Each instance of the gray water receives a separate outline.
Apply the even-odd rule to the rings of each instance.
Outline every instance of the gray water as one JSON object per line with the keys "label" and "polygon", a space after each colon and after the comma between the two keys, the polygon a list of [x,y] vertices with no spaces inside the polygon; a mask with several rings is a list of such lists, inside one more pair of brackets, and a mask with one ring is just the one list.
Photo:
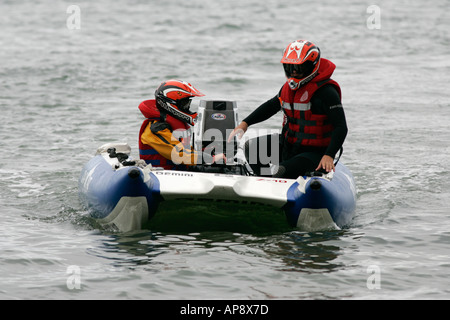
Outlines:
{"label": "gray water", "polygon": [[[105,1],[0,1],[0,147],[1,151],[0,174],[0,299],[407,299],[449,299],[450,245],[450,171],[448,163],[450,152],[450,23],[449,0],[419,1],[297,1],[296,5],[275,1]],[[344,230],[310,233],[294,231],[270,234],[221,232],[165,233],[150,229],[126,234],[106,232],[93,223],[78,201],[77,180],[81,168],[93,155],[98,146],[111,141],[128,142],[136,153],[138,131],[143,118],[136,107],[143,100],[152,98],[156,85],[170,77],[190,81],[210,99],[221,98],[236,100],[242,117],[276,94],[285,80],[279,59],[287,43],[302,38],[312,40],[321,48],[322,57],[330,59],[338,66],[333,78],[341,84],[349,131],[341,160],[353,171],[358,189],[357,211],[351,225]],[[281,118],[280,114],[254,128],[275,129],[280,128]]]}

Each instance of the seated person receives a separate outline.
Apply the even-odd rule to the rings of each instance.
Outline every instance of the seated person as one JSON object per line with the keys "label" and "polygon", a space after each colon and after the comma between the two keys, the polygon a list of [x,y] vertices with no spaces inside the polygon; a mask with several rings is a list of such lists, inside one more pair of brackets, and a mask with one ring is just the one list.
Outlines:
{"label": "seated person", "polygon": [[[339,84],[330,78],[336,67],[334,63],[321,57],[319,48],[309,41],[305,40],[297,40],[288,45],[281,60],[287,80],[283,85],[278,94],[258,107],[238,125],[230,135],[228,141],[236,134],[240,137],[245,133],[249,126],[267,120],[281,110],[284,114],[281,135],[268,135],[250,139],[246,144],[246,156],[256,175],[264,175],[294,179],[309,172],[323,170],[327,172],[335,171],[334,158],[338,151],[342,149],[348,130],[344,111],[341,100],[341,90]],[[272,176],[268,163],[264,163],[259,156],[265,152],[277,160],[278,170]],[[252,157],[257,159],[251,161]]]}
{"label": "seated person", "polygon": [[140,158],[155,167],[161,167],[168,170],[187,170],[189,166],[200,164],[202,161],[206,163],[220,163],[226,160],[224,155],[220,154],[213,156],[195,151],[190,144],[191,129],[198,114],[190,111],[191,98],[205,96],[200,91],[187,82],[175,80],[169,80],[161,83],[155,92],[155,100],[144,100],[139,106],[140,110],[146,118],[142,124],[139,135],[139,150]]}

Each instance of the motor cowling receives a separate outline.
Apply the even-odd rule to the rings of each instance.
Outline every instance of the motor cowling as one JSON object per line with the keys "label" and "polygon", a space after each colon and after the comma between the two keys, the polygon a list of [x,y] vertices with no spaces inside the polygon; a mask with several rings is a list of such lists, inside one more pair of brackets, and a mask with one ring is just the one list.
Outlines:
{"label": "motor cowling", "polygon": [[229,142],[227,142],[228,137],[233,129],[238,125],[238,120],[237,105],[235,101],[221,100],[201,100],[198,111],[198,120],[194,132],[194,142],[196,150],[202,150],[213,155],[221,153],[224,153],[229,161],[235,158],[238,146],[237,138],[235,137]]}

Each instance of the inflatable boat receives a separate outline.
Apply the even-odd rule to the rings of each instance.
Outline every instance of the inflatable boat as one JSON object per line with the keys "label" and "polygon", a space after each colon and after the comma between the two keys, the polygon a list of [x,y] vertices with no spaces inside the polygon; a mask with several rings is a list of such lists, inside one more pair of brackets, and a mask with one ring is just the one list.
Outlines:
{"label": "inflatable boat", "polygon": [[[354,179],[348,168],[338,161],[335,172],[326,173],[316,172],[293,179],[285,179],[257,176],[253,175],[250,166],[240,156],[235,156],[232,163],[220,165],[199,165],[189,171],[165,170],[147,165],[141,160],[134,160],[131,154],[131,147],[126,143],[109,143],[100,147],[93,158],[83,167],[79,180],[79,191],[80,199],[92,218],[102,225],[124,232],[152,227],[152,222],[159,222],[159,228],[171,226],[173,231],[185,227],[187,222],[191,223],[194,229],[198,224],[195,220],[206,216],[210,218],[208,224],[212,229],[215,220],[221,224],[224,218],[230,218],[229,231],[238,231],[242,221],[256,225],[263,220],[269,229],[281,224],[286,227],[308,231],[314,231],[343,228],[349,224],[354,214],[356,203],[356,191]],[[204,145],[207,140],[204,134],[206,127],[217,125],[207,121],[220,119],[231,118],[233,122],[225,126],[232,129],[237,123],[237,109],[234,101],[200,101],[199,120],[194,129],[194,134],[198,139],[192,143]],[[182,217],[184,222],[177,224],[176,217]],[[231,149],[235,152],[236,148],[232,145]],[[220,110],[214,109],[221,104]]]}

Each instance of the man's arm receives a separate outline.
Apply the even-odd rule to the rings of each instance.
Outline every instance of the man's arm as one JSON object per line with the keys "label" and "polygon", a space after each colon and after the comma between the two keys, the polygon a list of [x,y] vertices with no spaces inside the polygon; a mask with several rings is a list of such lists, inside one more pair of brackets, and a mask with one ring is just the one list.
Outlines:
{"label": "man's arm", "polygon": [[318,105],[322,112],[328,116],[330,122],[334,128],[331,138],[331,141],[326,150],[316,170],[324,169],[328,172],[335,170],[334,163],[334,158],[336,154],[342,146],[346,137],[348,130],[344,111],[339,94],[334,86],[330,85],[326,85],[317,91],[314,100],[314,104]]}
{"label": "man's arm", "polygon": [[314,103],[318,103],[323,113],[327,115],[331,124],[333,125],[334,129],[331,137],[331,141],[325,153],[327,155],[333,158],[342,146],[345,140],[348,131],[345,114],[339,95],[336,89],[333,85],[326,85],[319,89],[316,96],[319,101],[315,100]]}
{"label": "man's arm", "polygon": [[268,119],[277,113],[281,108],[279,99],[278,95],[268,100],[262,104],[243,120],[244,121],[248,124],[248,126],[264,121]]}
{"label": "man's arm", "polygon": [[236,135],[240,140],[244,134],[247,130],[249,126],[266,120],[276,114],[281,108],[279,99],[277,95],[267,101],[261,105],[256,109],[239,124],[230,134],[228,138],[228,142],[230,142],[232,138]]}

